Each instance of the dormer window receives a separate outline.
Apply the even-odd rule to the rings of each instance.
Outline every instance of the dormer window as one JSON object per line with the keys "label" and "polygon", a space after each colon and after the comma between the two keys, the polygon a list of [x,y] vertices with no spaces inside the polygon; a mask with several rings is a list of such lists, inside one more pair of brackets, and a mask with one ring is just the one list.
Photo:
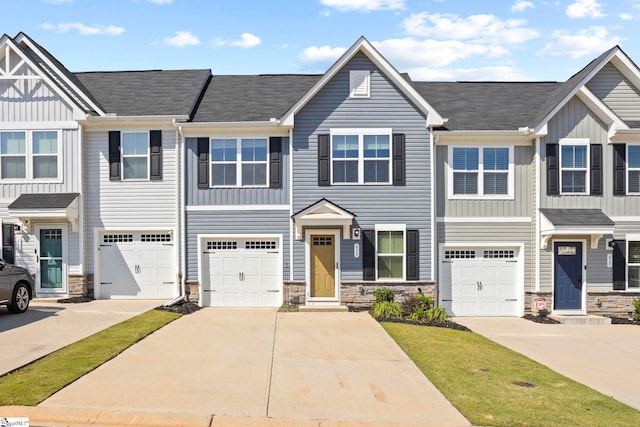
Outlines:
{"label": "dormer window", "polygon": [[350,70],[350,98],[370,98],[370,72],[367,70]]}

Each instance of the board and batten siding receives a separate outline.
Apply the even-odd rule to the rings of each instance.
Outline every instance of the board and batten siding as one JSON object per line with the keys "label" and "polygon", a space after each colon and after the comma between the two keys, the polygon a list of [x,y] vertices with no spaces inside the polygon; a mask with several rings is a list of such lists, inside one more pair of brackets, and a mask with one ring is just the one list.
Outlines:
{"label": "board and batten siding", "polygon": [[157,181],[109,181],[109,151],[108,130],[135,131],[149,131],[149,129],[129,129],[119,128],[114,124],[114,129],[87,130],[85,134],[86,147],[85,151],[84,168],[86,182],[85,187],[85,211],[86,215],[85,226],[86,241],[85,248],[85,263],[87,272],[92,273],[94,264],[94,229],[99,228],[121,229],[125,230],[138,228],[163,230],[177,229],[177,167],[176,162],[177,136],[174,128],[153,128],[162,130],[162,179]]}
{"label": "board and batten siding", "polygon": [[[265,187],[251,188],[198,188],[198,155],[197,138],[186,138],[186,202],[187,206],[228,205],[284,205],[289,203],[289,187],[290,183],[289,176],[289,138],[283,136],[281,145],[282,153],[282,188],[269,188]],[[268,135],[260,135],[255,137],[268,137]]]}
{"label": "board and batten siding", "polygon": [[591,91],[603,101],[617,115],[624,121],[640,121],[640,91],[613,65],[609,63],[602,68],[586,85]]}
{"label": "board and batten siding", "polygon": [[13,80],[8,79],[0,81],[0,121],[17,123],[40,122],[61,122],[73,120],[73,107],[64,100],[42,80],[35,79],[31,80]]}
{"label": "board and batten siding", "polygon": [[[541,208],[599,208],[609,216],[636,216],[640,210],[640,195],[613,196],[613,145],[608,143],[607,126],[600,120],[580,101],[574,98],[550,120],[548,126],[549,134],[541,140],[541,161],[540,186]],[[547,184],[546,143],[557,143],[562,138],[589,138],[591,144],[603,144],[603,196],[578,195],[547,196]]]}
{"label": "board and batten siding", "polygon": [[280,243],[283,256],[283,278],[288,278],[289,272],[289,210],[249,210],[205,211],[186,211],[186,248],[187,276],[185,280],[198,281],[198,257],[202,255],[197,251],[198,235],[204,234],[211,235],[253,235],[258,236],[267,234],[271,235],[282,234],[283,239]]}
{"label": "board and batten siding", "polygon": [[[530,217],[532,208],[531,199],[532,192],[531,179],[534,150],[533,146],[514,146],[514,199],[495,200],[487,199],[449,199],[449,184],[448,163],[449,145],[438,145],[436,149],[436,180],[438,184],[436,193],[437,207],[437,217]],[[507,147],[501,143],[500,147]],[[478,144],[482,146],[491,144]],[[450,144],[455,147],[455,142]]]}
{"label": "board and batten siding", "polygon": [[[498,222],[494,223],[488,222],[476,223],[472,222],[456,223],[439,222],[436,228],[437,242],[444,245],[458,243],[468,243],[471,248],[474,244],[486,246],[496,242],[496,247],[501,247],[499,243],[524,243],[524,291],[535,290],[535,260],[532,255],[535,251],[534,234],[531,229],[531,224],[526,222],[512,223]],[[436,255],[437,264],[439,267],[439,251]]]}
{"label": "board and batten siding", "polygon": [[[324,198],[356,215],[354,226],[363,229],[373,229],[376,224],[406,224],[406,229],[419,229],[420,280],[431,280],[431,215],[430,136],[426,124],[426,118],[364,54],[359,53],[350,61],[296,114],[293,135],[294,164],[293,177],[293,211],[297,212]],[[391,128],[393,133],[405,133],[405,172],[406,182],[404,186],[382,185],[344,185],[318,186],[318,134],[329,134],[331,128]],[[353,258],[353,242],[342,241],[342,280],[362,280],[362,258]],[[370,99],[349,99],[349,70],[370,70]],[[305,280],[305,246],[303,241],[294,241],[294,280]]]}

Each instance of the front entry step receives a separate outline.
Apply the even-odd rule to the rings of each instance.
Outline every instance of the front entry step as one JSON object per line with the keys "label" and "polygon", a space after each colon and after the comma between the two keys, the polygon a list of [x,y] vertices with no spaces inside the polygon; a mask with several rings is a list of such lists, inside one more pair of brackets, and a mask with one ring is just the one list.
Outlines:
{"label": "front entry step", "polygon": [[592,315],[549,315],[548,317],[561,323],[566,324],[596,325],[606,325],[611,324],[611,319],[607,317]]}
{"label": "front entry step", "polygon": [[299,308],[299,312],[348,312],[348,307],[343,305],[333,304],[317,304],[313,305],[301,305]]}

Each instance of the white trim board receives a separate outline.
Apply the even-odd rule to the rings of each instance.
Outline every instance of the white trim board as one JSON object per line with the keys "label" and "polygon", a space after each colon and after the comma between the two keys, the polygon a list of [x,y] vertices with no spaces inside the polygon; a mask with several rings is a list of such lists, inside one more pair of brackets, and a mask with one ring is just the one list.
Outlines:
{"label": "white trim board", "polygon": [[435,222],[442,223],[508,223],[531,223],[532,221],[531,217],[437,217]]}
{"label": "white trim board", "polygon": [[186,211],[269,211],[276,210],[288,211],[291,207],[288,205],[200,205],[198,206],[194,205],[190,205],[185,207]]}

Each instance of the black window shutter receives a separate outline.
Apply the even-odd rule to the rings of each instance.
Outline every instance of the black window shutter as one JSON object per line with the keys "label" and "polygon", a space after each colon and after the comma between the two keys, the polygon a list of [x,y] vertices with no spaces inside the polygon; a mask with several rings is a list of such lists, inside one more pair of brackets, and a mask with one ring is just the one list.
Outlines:
{"label": "black window shutter", "polygon": [[546,147],[547,176],[547,195],[559,195],[559,173],[558,144],[547,144]]}
{"label": "black window shutter", "polygon": [[318,135],[318,186],[330,186],[330,135],[326,134]]}
{"label": "black window shutter", "polygon": [[120,152],[121,148],[120,131],[108,131],[109,149],[109,177],[111,181],[116,181],[121,179],[121,156]]}
{"label": "black window shutter", "polygon": [[375,230],[363,230],[361,234],[363,239],[362,245],[363,249],[363,280],[367,280],[371,281],[375,279]]}
{"label": "black window shutter", "polygon": [[614,155],[613,158],[614,164],[613,195],[626,195],[626,144],[613,144]]}
{"label": "black window shutter", "polygon": [[162,180],[162,130],[152,130],[150,133],[150,157],[151,167],[150,180]]}
{"label": "black window shutter", "polygon": [[613,253],[613,290],[626,290],[626,240],[614,240]]}
{"label": "black window shutter", "polygon": [[202,138],[197,138],[198,158],[198,188],[209,188],[209,139],[206,137]]}
{"label": "black window shutter", "polygon": [[15,236],[14,225],[9,223],[3,223],[2,228],[2,258],[7,262],[11,264],[15,263],[15,255],[14,251],[15,245]]}
{"label": "black window shutter", "polygon": [[590,148],[591,152],[590,166],[591,178],[591,195],[598,196],[603,195],[603,181],[602,162],[603,146],[600,144],[591,144]]}
{"label": "black window shutter", "polygon": [[269,166],[270,188],[282,188],[282,179],[283,175],[282,170],[283,165],[282,162],[282,137],[269,137]]}
{"label": "black window shutter", "polygon": [[393,134],[392,138],[393,140],[393,149],[392,147],[393,155],[392,159],[393,161],[393,185],[405,185],[405,134]]}
{"label": "black window shutter", "polygon": [[407,230],[406,243],[406,280],[419,280],[419,230]]}

